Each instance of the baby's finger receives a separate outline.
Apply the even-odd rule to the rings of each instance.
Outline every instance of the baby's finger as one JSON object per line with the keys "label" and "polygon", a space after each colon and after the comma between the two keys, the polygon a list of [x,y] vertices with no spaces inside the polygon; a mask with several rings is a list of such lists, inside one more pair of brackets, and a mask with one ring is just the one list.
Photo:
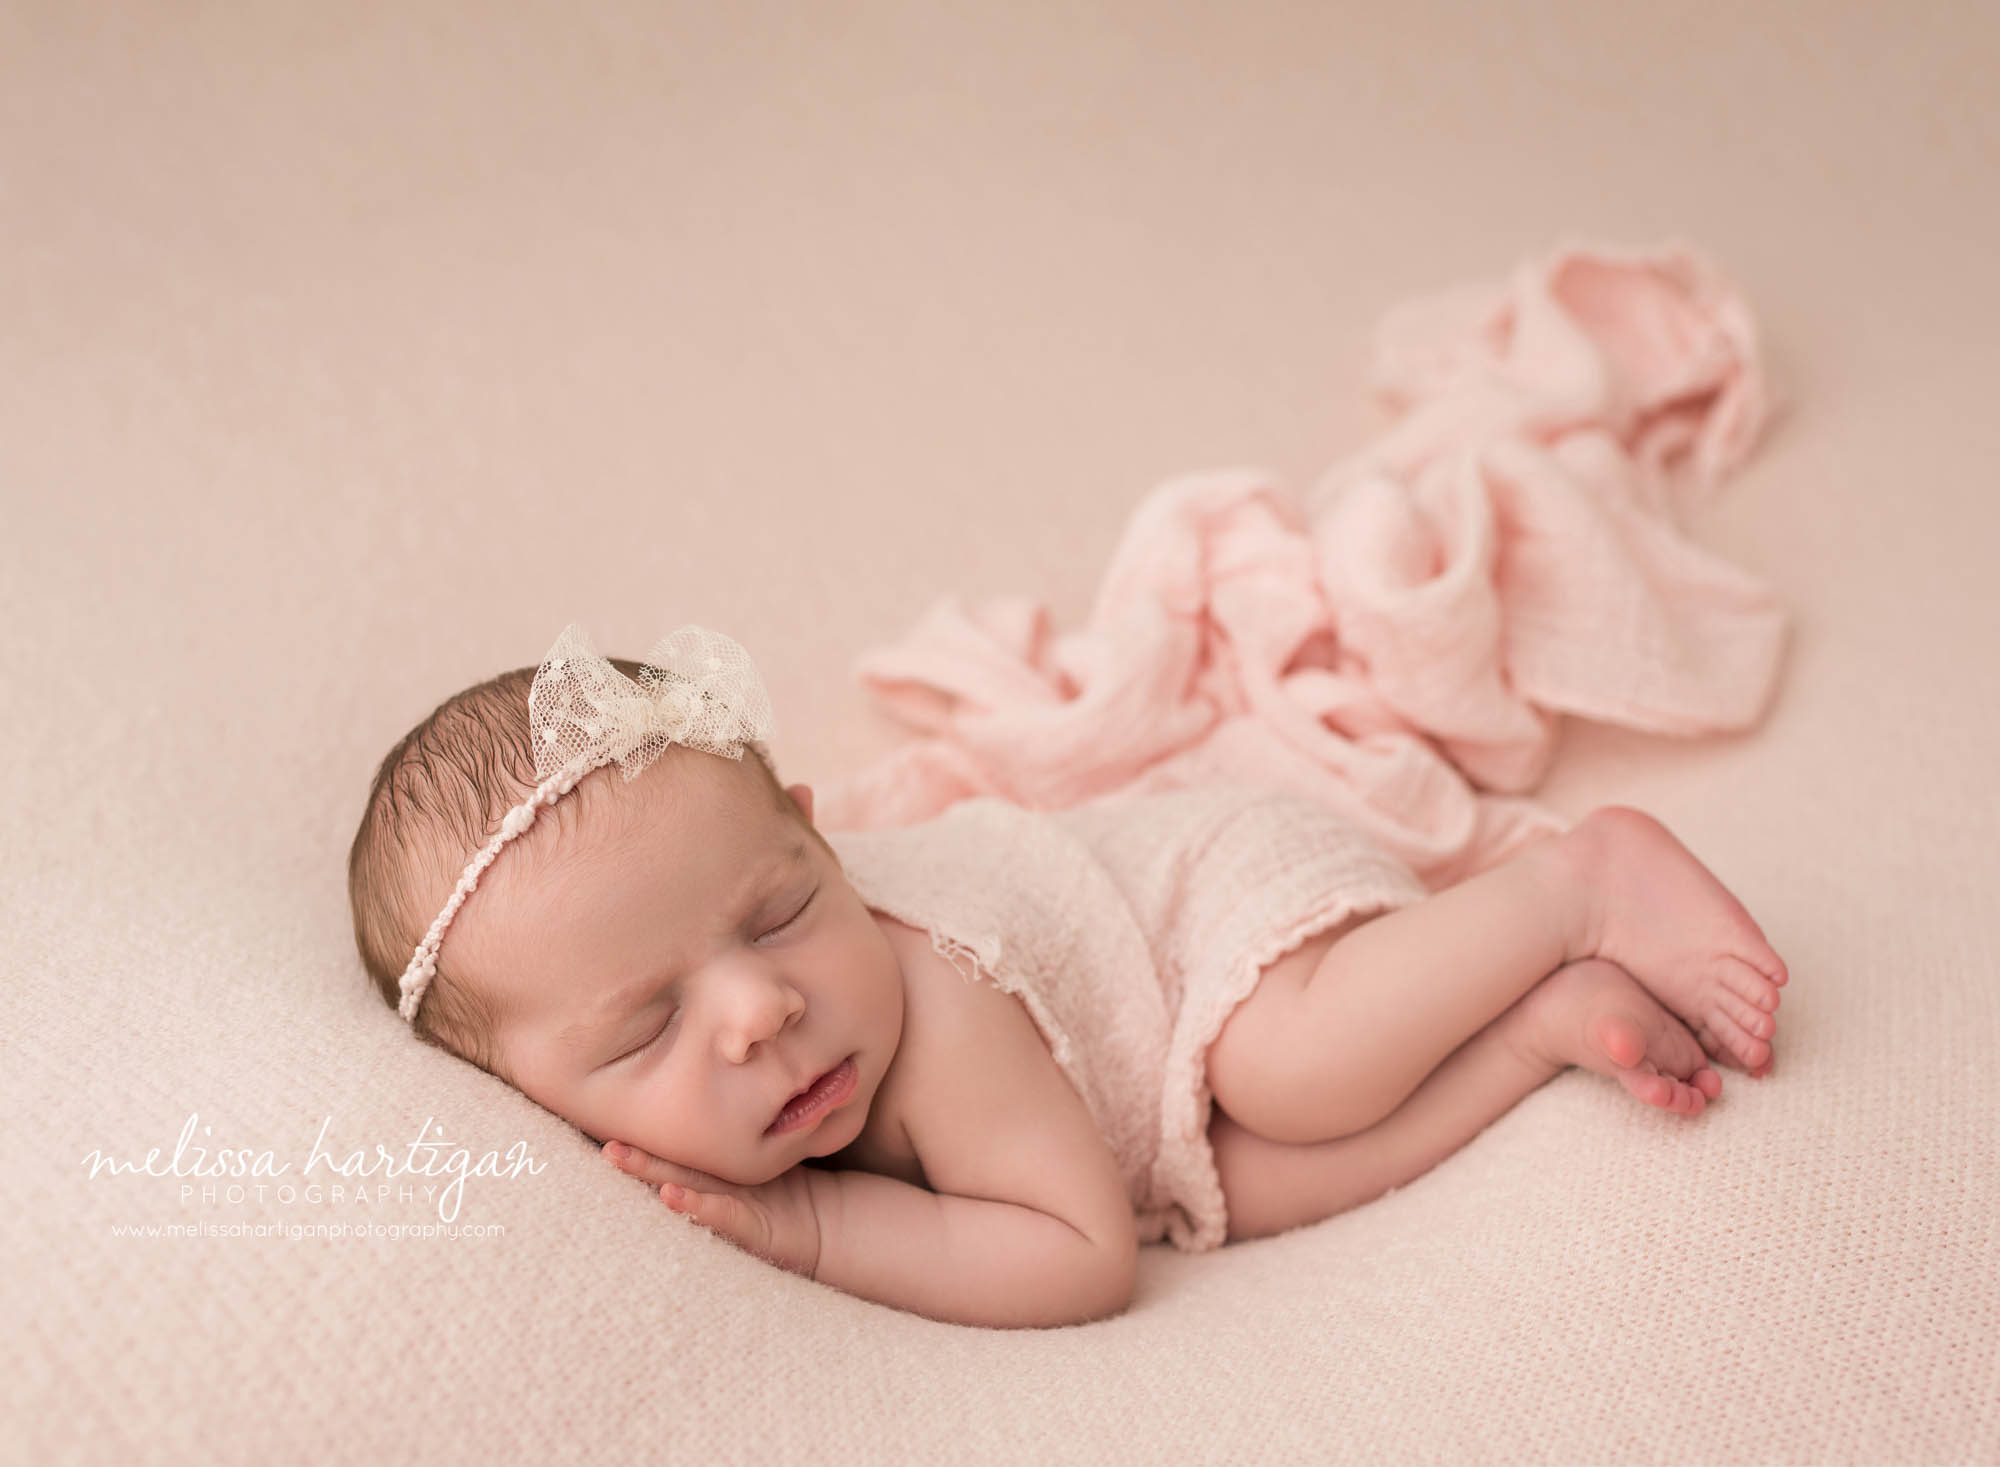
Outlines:
{"label": "baby's finger", "polygon": [[668,1182],[660,1188],[661,1198],[671,1210],[683,1215],[712,1232],[722,1236],[738,1247],[769,1259],[768,1229],[761,1225],[761,1217],[739,1197],[727,1192],[705,1192]]}
{"label": "baby's finger", "polygon": [[668,1181],[683,1181],[690,1175],[687,1171],[626,1143],[613,1141],[606,1143],[603,1149],[605,1157],[621,1171],[646,1181],[656,1187]]}
{"label": "baby's finger", "polygon": [[677,1183],[668,1182],[659,1189],[660,1198],[671,1209],[714,1231],[721,1232],[726,1236],[732,1236],[725,1214],[726,1205],[734,1200],[724,1195],[710,1195]]}
{"label": "baby's finger", "polygon": [[722,1179],[701,1170],[671,1162],[625,1143],[608,1143],[605,1148],[607,1155],[619,1169],[650,1184],[656,1189],[667,1183],[677,1183],[690,1188],[716,1192],[728,1186]]}

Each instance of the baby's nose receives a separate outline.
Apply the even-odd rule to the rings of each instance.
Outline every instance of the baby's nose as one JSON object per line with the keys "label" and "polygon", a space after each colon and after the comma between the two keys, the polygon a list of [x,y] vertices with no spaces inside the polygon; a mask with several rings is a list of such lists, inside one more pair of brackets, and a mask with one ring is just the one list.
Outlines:
{"label": "baby's nose", "polygon": [[789,1027],[804,1013],[804,997],[792,985],[764,980],[745,979],[731,988],[727,1002],[730,1006],[723,1029],[726,1051],[734,1062],[743,1063],[750,1057],[754,1046],[772,1039]]}

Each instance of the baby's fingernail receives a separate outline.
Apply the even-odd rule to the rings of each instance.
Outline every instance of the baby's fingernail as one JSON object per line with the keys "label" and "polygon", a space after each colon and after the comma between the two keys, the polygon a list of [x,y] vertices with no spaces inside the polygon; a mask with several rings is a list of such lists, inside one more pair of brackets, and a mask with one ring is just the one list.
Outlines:
{"label": "baby's fingernail", "polygon": [[686,1195],[684,1188],[677,1184],[667,1182],[663,1189],[663,1194],[668,1203],[679,1203],[683,1201]]}
{"label": "baby's fingernail", "polygon": [[604,1149],[604,1154],[614,1165],[622,1162],[625,1156],[625,1149],[621,1143],[612,1142],[607,1144]]}

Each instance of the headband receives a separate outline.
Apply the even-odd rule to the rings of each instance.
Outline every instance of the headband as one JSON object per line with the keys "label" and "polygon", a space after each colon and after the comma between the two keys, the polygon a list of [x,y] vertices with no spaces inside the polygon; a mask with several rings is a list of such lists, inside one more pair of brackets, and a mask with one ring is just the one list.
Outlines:
{"label": "headband", "polygon": [[412,1023],[437,967],[438,950],[451,923],[503,846],[529,828],[541,809],[551,805],[590,772],[616,759],[627,783],[675,743],[739,761],[746,743],[770,761],[766,741],[774,723],[769,699],[749,654],[730,637],[689,623],[663,637],[646,656],[636,681],[596,652],[586,632],[574,622],[564,629],[536,672],[527,702],[538,786],[527,798],[507,811],[496,834],[471,858],[449,900],[431,925],[400,979],[400,1016]]}

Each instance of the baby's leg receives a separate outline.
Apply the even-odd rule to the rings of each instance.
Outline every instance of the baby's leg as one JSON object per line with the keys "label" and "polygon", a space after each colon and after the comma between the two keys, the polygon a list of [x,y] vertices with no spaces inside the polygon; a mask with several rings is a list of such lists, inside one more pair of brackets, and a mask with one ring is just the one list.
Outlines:
{"label": "baby's leg", "polygon": [[1741,903],[1664,826],[1643,812],[1608,805],[1565,834],[1544,838],[1502,864],[1405,908],[1375,917],[1334,943],[1313,966],[1279,963],[1231,1016],[1208,1054],[1208,1079],[1219,1104],[1239,1123],[1272,1140],[1304,1145],[1353,1133],[1386,1116],[1449,1053],[1559,966],[1596,955],[1618,965],[1689,1026],[1706,1053],[1761,1075],[1770,1067],[1779,986],[1788,979],[1786,968]]}
{"label": "baby's leg", "polygon": [[1363,1204],[1422,1175],[1471,1140],[1523,1098],[1572,1063],[1614,1077],[1646,1104],[1688,1116],[1698,1115],[1722,1087],[1693,1035],[1617,965],[1595,958],[1566,964],[1452,1053],[1394,1113],[1363,1131],[1330,1141],[1300,1145],[1273,1141],[1243,1127],[1218,1108],[1208,1129],[1229,1210],[1229,1241],[1268,1236]]}
{"label": "baby's leg", "polygon": [[[1269,1140],[1304,1145],[1364,1130],[1403,1103],[1420,1081],[1536,984],[1581,951],[1591,913],[1587,885],[1576,870],[1573,834],[1547,836],[1503,863],[1409,906],[1373,917],[1328,947],[1316,963],[1274,963],[1252,994],[1232,1014],[1207,1054],[1207,1077],[1217,1103],[1236,1121]],[[1454,1062],[1492,1073],[1491,1096],[1502,1112],[1517,1099],[1526,1074],[1489,1045],[1469,1059],[1454,1055]]]}

